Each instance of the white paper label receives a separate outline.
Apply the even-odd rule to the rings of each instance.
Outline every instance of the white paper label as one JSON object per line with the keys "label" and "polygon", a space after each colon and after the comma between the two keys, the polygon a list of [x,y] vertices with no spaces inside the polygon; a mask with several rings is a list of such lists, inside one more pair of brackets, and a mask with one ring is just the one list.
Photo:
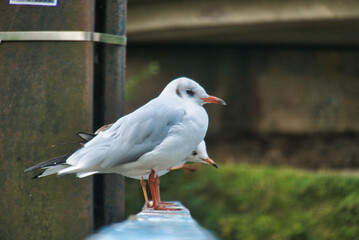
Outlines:
{"label": "white paper label", "polygon": [[46,6],[57,6],[57,4],[58,0],[10,0],[9,3],[9,4],[22,5],[29,5]]}

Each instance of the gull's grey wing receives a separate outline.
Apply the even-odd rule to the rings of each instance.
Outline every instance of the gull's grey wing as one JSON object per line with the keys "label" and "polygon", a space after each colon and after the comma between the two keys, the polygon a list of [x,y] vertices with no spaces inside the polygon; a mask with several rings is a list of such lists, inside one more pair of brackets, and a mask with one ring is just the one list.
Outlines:
{"label": "gull's grey wing", "polygon": [[155,111],[151,108],[140,111],[132,116],[130,116],[118,126],[115,125],[112,135],[115,140],[106,157],[102,163],[101,166],[105,168],[111,167],[116,165],[135,161],[144,154],[151,151],[163,141],[168,135],[170,128],[181,122],[185,114],[184,112],[178,111],[175,109],[165,108],[163,107]]}
{"label": "gull's grey wing", "polygon": [[[121,118],[108,129],[98,135],[90,141],[80,150],[74,153],[74,156],[69,159],[68,163],[72,165],[77,165],[87,167],[99,165],[104,168],[109,168],[119,164],[127,163],[135,161],[144,154],[151,151],[165,139],[168,135],[169,130],[175,125],[181,122],[186,112],[177,109],[166,107],[160,104],[148,104],[132,113]],[[91,156],[97,157],[92,159]]]}

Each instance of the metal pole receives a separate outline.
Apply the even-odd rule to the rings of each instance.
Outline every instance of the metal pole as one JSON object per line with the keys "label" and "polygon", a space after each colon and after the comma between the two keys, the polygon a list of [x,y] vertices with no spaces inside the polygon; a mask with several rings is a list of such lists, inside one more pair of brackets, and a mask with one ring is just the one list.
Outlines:
{"label": "metal pole", "polygon": [[[125,47],[123,46],[104,44],[99,43],[96,47],[97,56],[98,60],[95,64],[95,100],[95,129],[96,129],[104,124],[113,123],[124,113],[124,90],[125,68]],[[94,177],[94,229],[99,227],[124,220],[124,179],[121,175],[108,174],[106,175],[99,175]],[[127,0],[107,0],[98,2],[96,9],[96,30],[106,33],[112,34],[125,35],[125,31]]]}

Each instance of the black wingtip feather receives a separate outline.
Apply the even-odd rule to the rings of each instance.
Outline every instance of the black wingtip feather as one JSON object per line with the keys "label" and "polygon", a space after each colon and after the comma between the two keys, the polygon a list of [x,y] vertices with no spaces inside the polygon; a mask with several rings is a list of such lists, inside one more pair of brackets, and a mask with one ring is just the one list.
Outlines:
{"label": "black wingtip feather", "polygon": [[97,135],[83,132],[78,132],[77,135],[78,136],[86,142],[87,142],[93,139],[93,138]]}
{"label": "black wingtip feather", "polygon": [[31,167],[25,170],[25,172],[31,171],[34,170],[43,168],[57,165],[65,163],[68,158],[72,155],[72,153],[68,153],[68,154],[63,155],[38,164]]}
{"label": "black wingtip feather", "polygon": [[41,176],[44,172],[43,170],[42,172],[32,177],[31,180],[38,179],[40,175]]}

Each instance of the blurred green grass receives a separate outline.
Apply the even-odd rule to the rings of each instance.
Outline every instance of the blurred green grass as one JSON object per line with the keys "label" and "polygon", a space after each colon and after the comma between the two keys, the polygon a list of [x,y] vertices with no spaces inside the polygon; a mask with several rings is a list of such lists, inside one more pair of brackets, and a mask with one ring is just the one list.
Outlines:
{"label": "blurred green grass", "polygon": [[[359,239],[359,177],[352,175],[347,175],[331,172],[314,172],[285,168],[253,165],[235,164],[224,164],[218,170],[208,166],[204,166],[192,175],[188,175],[181,171],[176,171],[161,177],[161,195],[163,200],[177,200],[181,202],[191,211],[191,215],[204,227],[212,231],[221,239],[288,239],[292,240],[299,239],[303,240],[308,239]],[[126,214],[134,214],[140,211],[144,201],[139,181],[133,180],[126,180]]]}

